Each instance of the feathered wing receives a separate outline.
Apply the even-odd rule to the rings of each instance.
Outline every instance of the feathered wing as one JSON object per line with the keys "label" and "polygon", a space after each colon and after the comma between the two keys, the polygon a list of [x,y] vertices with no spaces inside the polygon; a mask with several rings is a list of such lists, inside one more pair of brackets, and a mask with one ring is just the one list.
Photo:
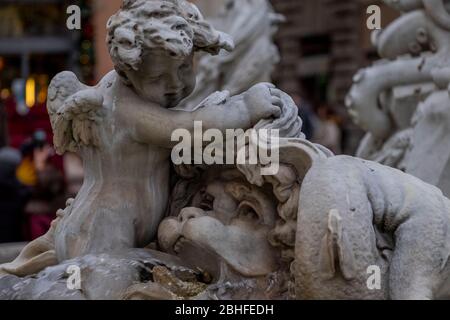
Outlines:
{"label": "feathered wing", "polygon": [[49,87],[49,92],[47,106],[54,134],[54,145],[58,154],[62,154],[68,151],[75,152],[82,146],[99,146],[99,133],[98,122],[102,115],[103,97],[96,89],[87,86],[78,81],[77,77],[71,72],[62,72],[53,79]]}

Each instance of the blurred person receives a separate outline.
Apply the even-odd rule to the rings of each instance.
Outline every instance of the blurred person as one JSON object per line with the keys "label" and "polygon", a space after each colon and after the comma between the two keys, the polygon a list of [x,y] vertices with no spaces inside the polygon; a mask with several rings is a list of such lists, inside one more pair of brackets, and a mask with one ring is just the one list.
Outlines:
{"label": "blurred person", "polygon": [[315,132],[312,141],[319,144],[323,145],[329,149],[337,155],[342,153],[341,143],[342,139],[342,133],[340,128],[338,124],[339,120],[335,114],[326,105],[322,105],[318,108],[317,113],[318,117],[317,118],[315,128]]}
{"label": "blurred person", "polygon": [[22,226],[24,219],[24,209],[30,194],[30,192],[28,188],[19,182],[16,176],[16,171],[21,161],[21,155],[19,151],[5,147],[0,149],[0,243],[13,242],[20,242],[24,240],[22,233]]}
{"label": "blurred person", "polygon": [[307,140],[311,140],[314,135],[315,124],[316,120],[316,116],[311,105],[307,100],[303,99],[297,94],[293,94],[292,97],[295,103],[299,108],[299,115],[303,122],[302,131],[305,135]]}
{"label": "blurred person", "polygon": [[6,108],[0,96],[0,148],[2,148],[6,146],[7,142],[7,121]]}
{"label": "blurred person", "polygon": [[37,131],[34,135],[23,144],[21,148],[23,159],[17,171],[17,175],[20,182],[31,188],[31,198],[25,208],[26,225],[25,230],[27,240],[32,240],[46,233],[50,226],[51,221],[55,218],[57,209],[64,207],[65,192],[65,187],[64,178],[61,172],[51,163],[50,159],[55,153],[52,147],[47,141],[45,132],[41,131]]}

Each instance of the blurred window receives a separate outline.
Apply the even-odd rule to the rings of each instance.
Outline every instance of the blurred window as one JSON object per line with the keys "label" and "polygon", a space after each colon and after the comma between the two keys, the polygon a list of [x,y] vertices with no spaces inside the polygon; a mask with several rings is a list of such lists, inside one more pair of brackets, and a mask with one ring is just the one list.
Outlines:
{"label": "blurred window", "polygon": [[317,35],[307,36],[300,39],[301,57],[307,57],[319,55],[326,55],[330,53],[331,49],[331,40],[330,36],[325,34],[326,35]]}
{"label": "blurred window", "polygon": [[31,36],[50,36],[62,35],[67,31],[65,22],[67,18],[64,2],[51,1],[51,3],[37,3],[22,3],[18,1],[10,5],[8,0],[6,4],[0,4],[0,37],[5,38]]}

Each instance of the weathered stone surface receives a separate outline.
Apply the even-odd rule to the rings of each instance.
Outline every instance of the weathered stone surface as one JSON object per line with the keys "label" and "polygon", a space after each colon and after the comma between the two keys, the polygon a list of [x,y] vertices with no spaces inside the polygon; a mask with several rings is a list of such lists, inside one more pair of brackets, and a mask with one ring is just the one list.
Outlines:
{"label": "weathered stone surface", "polygon": [[[294,268],[296,277],[296,292],[298,298],[315,299],[450,299],[450,266],[448,259],[450,252],[450,239],[448,231],[450,226],[450,200],[444,197],[440,190],[398,170],[372,162],[345,156],[337,156],[314,164],[303,181],[300,197]],[[368,285],[370,276],[375,268],[379,270],[380,281],[378,289]]]}

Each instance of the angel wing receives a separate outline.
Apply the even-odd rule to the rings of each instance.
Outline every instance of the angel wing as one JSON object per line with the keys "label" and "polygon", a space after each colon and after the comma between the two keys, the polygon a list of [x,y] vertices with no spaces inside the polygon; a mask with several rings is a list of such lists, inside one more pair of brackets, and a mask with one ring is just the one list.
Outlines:
{"label": "angel wing", "polygon": [[49,87],[49,93],[47,107],[51,122],[54,135],[54,145],[58,154],[63,154],[68,151],[75,152],[82,146],[98,146],[100,141],[98,123],[102,115],[103,100],[103,96],[95,89],[82,84],[72,72],[62,72],[53,79]]}

